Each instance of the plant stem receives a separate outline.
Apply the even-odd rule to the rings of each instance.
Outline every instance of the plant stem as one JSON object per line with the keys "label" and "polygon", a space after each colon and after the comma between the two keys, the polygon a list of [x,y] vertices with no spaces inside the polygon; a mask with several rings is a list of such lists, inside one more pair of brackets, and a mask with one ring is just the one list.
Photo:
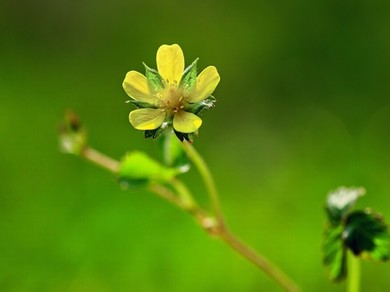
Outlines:
{"label": "plant stem", "polygon": [[235,235],[231,233],[228,229],[224,228],[221,233],[220,238],[225,242],[233,249],[237,252],[242,256],[254,264],[279,284],[287,291],[293,292],[299,291],[298,287],[293,280],[289,277],[279,268],[262,255],[258,253],[248,246],[239,240]]}
{"label": "plant stem", "polygon": [[[185,210],[197,219],[198,224],[204,228],[209,234],[220,239],[230,246],[233,250],[254,264],[279,284],[287,291],[294,292],[299,291],[299,289],[295,282],[290,278],[279,268],[262,255],[256,252],[250,247],[241,241],[224,225],[215,218],[208,216],[205,211],[196,205],[192,205],[191,208],[182,208]],[[191,193],[181,181],[176,179],[173,183],[176,191],[180,198],[193,197]]]}
{"label": "plant stem", "polygon": [[212,206],[216,216],[221,225],[224,225],[224,221],[217,189],[214,180],[208,167],[204,160],[192,145],[192,144],[184,140],[183,147],[185,151],[188,156],[193,162],[197,168],[204,182],[209,195]]}
{"label": "plant stem", "polygon": [[[150,184],[149,190],[165,200],[185,211],[194,217],[197,223],[211,235],[220,239],[230,246],[236,252],[254,264],[272,278],[286,290],[284,291],[295,292],[300,290],[293,280],[288,277],[285,273],[263,256],[242,242],[232,233],[228,230],[225,224],[221,221],[222,215],[215,185],[210,173],[204,161],[191,145],[186,143],[186,149],[191,149],[186,153],[191,153],[194,163],[197,164],[204,176],[205,181],[207,181],[209,191],[214,203],[215,210],[219,216],[215,218],[209,215],[192,200],[193,196],[184,183],[177,179],[172,180],[171,184],[176,194],[170,189],[158,184]],[[82,157],[116,174],[119,170],[119,166],[120,162],[113,159],[87,146],[81,154]],[[350,292],[356,292],[359,290],[347,290]]]}
{"label": "plant stem", "polygon": [[282,286],[288,291],[299,291],[299,289],[292,279],[291,279],[276,266],[263,256],[257,253],[251,248],[245,245],[232,234],[226,227],[221,209],[221,206],[216,186],[214,180],[208,167],[204,160],[192,145],[192,144],[184,140],[183,147],[186,153],[195,165],[203,179],[211,200],[216,217],[220,226],[217,233],[214,229],[213,234],[220,238],[242,256],[250,261],[262,270]]}
{"label": "plant stem", "polygon": [[184,205],[183,204],[179,199],[172,191],[165,187],[161,185],[157,184],[153,184],[149,186],[149,191],[150,191],[156,194],[163,199],[175,205],[181,209],[184,209]]}
{"label": "plant stem", "polygon": [[104,154],[94,149],[87,146],[81,151],[80,155],[84,158],[114,173],[117,173],[119,169],[120,162],[111,158]]}
{"label": "plant stem", "polygon": [[359,257],[355,256],[352,252],[348,251],[348,256],[347,254],[348,260],[348,268],[347,287],[347,291],[350,292],[359,292],[360,290],[360,261]]}

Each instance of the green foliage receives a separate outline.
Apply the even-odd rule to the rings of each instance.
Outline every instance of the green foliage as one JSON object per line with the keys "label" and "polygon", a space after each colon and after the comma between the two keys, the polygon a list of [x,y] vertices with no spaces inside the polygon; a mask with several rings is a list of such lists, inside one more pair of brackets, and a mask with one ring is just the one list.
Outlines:
{"label": "green foliage", "polygon": [[390,255],[390,236],[387,226],[383,220],[382,216],[369,210],[351,212],[352,207],[354,206],[358,198],[364,194],[365,190],[362,188],[349,188],[341,187],[328,195],[326,209],[329,221],[325,230],[323,251],[324,255],[323,262],[328,268],[330,281],[340,281],[346,278],[347,272],[346,259],[348,248],[356,256],[362,255],[377,260],[384,261],[389,259]]}
{"label": "green foliage", "polygon": [[182,142],[174,135],[172,131],[166,131],[164,135],[161,137],[160,142],[164,162],[167,166],[177,168],[181,172],[187,172],[190,168],[189,160],[184,150],[183,149]]}
{"label": "green foliage", "polygon": [[389,259],[390,253],[390,237],[387,225],[384,223],[381,215],[373,213],[369,210],[357,211],[350,214],[346,221],[344,230],[344,240],[346,245],[355,255],[359,255],[363,253],[376,260],[384,261]]}
{"label": "green foliage", "polygon": [[165,183],[170,181],[172,178],[178,174],[178,170],[173,168],[167,167],[154,160],[147,155],[143,152],[139,151],[133,151],[128,153],[122,158],[119,171],[120,181],[128,184],[131,186],[153,182]]}
{"label": "green foliage", "polygon": [[186,68],[181,79],[180,84],[179,86],[184,89],[184,93],[188,93],[193,87],[196,83],[197,73],[197,63],[199,59],[196,59],[193,63]]}
{"label": "green foliage", "polygon": [[198,115],[200,113],[205,110],[207,110],[215,106],[215,104],[216,100],[214,96],[210,96],[205,99],[199,102],[195,103],[190,103],[192,104],[187,105],[186,110],[193,113]]}
{"label": "green foliage", "polygon": [[329,277],[332,281],[339,281],[343,280],[346,276],[347,271],[346,268],[346,251],[342,237],[343,230],[343,226],[339,225],[340,226],[328,226],[325,231],[324,238],[324,256],[323,260],[324,264],[328,267]]}
{"label": "green foliage", "polygon": [[146,76],[148,84],[150,90],[154,93],[161,91],[165,86],[164,87],[164,82],[158,71],[149,67],[144,63],[142,64],[144,65],[146,72]]}

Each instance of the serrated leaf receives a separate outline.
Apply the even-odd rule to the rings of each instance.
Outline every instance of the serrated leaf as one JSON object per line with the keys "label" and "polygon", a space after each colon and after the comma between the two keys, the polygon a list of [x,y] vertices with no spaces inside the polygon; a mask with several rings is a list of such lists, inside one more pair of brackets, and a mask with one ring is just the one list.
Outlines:
{"label": "serrated leaf", "polygon": [[120,181],[129,183],[130,185],[141,182],[146,183],[153,181],[154,182],[160,182],[162,183],[170,181],[170,180],[179,173],[175,168],[166,167],[153,159],[143,152],[139,151],[133,151],[125,155],[121,161],[119,171]]}
{"label": "serrated leaf", "polygon": [[359,255],[363,253],[374,259],[384,261],[389,259],[390,255],[390,235],[387,226],[380,215],[367,210],[365,211],[356,211],[348,215],[345,225],[345,230],[343,234],[345,242],[348,248],[350,248],[355,255]]}
{"label": "serrated leaf", "polygon": [[365,194],[365,189],[361,187],[356,188],[354,187],[346,188],[348,187],[339,187],[338,189],[328,194],[326,208],[330,221],[334,224],[338,224],[341,220],[345,218],[355,204],[358,198]]}
{"label": "serrated leaf", "polygon": [[176,168],[182,173],[187,172],[190,168],[188,157],[183,149],[182,142],[174,135],[172,131],[167,131],[160,140],[164,163],[168,166]]}
{"label": "serrated leaf", "polygon": [[156,106],[148,103],[146,102],[139,101],[137,100],[131,99],[126,102],[126,103],[130,103],[138,108],[156,108]]}
{"label": "serrated leaf", "polygon": [[197,115],[203,111],[211,108],[214,107],[216,100],[214,96],[210,96],[205,99],[201,101],[196,103],[192,103],[188,105],[187,104],[186,110]]}
{"label": "serrated leaf", "polygon": [[346,249],[342,237],[343,230],[343,226],[339,225],[340,226],[329,226],[325,231],[324,238],[323,253],[324,251],[323,262],[326,267],[327,267],[330,280],[337,282],[346,278],[347,272],[346,253]]}
{"label": "serrated leaf", "polygon": [[185,94],[189,92],[193,87],[196,83],[197,73],[197,63],[199,59],[196,59],[193,63],[184,70],[183,75],[181,79],[179,87],[182,88]]}
{"label": "serrated leaf", "polygon": [[149,67],[144,63],[143,64],[144,66],[146,71],[145,73],[147,80],[148,86],[152,93],[155,93],[160,91],[165,88],[164,82],[158,71]]}

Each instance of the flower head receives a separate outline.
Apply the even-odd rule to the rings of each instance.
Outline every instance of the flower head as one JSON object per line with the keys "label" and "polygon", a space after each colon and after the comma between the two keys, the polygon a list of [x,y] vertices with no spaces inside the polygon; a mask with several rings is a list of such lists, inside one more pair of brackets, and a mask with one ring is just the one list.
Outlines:
{"label": "flower head", "polygon": [[211,95],[220,81],[220,77],[215,66],[210,66],[205,69],[197,76],[197,59],[185,69],[184,58],[183,52],[179,45],[175,44],[172,45],[163,45],[158,49],[156,58],[157,70],[152,69],[144,64],[146,71],[146,76],[136,71],[132,71],[128,72],[123,83],[123,87],[126,93],[132,98],[129,102],[133,103],[138,109],[131,111],[129,115],[129,120],[134,128],[145,131],[145,137],[158,137],[167,127],[171,125],[180,140],[186,139],[190,140],[191,135],[197,132],[203,122],[198,115],[202,110],[211,108],[214,104],[215,100]]}

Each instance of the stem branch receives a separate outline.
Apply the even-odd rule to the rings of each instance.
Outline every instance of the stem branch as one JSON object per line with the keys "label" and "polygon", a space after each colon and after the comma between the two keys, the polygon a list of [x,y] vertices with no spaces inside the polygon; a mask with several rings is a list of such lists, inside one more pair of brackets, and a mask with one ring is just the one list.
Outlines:
{"label": "stem branch", "polygon": [[184,209],[183,203],[179,200],[179,199],[172,191],[165,187],[161,185],[157,184],[151,184],[148,189],[163,199],[167,201],[180,208],[180,209]]}
{"label": "stem branch", "polygon": [[[191,193],[183,182],[177,179],[172,180],[171,185],[175,191],[158,184],[150,184],[149,190],[165,200],[187,212],[195,218],[197,223],[211,235],[215,237],[219,238],[239,254],[251,262],[282,286],[286,291],[293,292],[299,291],[298,287],[293,280],[288,277],[285,273],[267,259],[242,242],[232,233],[224,225],[217,191],[210,172],[203,159],[189,143],[184,143],[186,152],[199,170],[204,180],[210,195],[213,205],[216,217],[210,216],[193,201]],[[119,171],[120,162],[109,157],[90,147],[86,147],[81,153],[82,157],[114,173]],[[355,288],[347,290],[350,292],[358,292],[358,281],[355,279],[359,270],[350,274],[349,278],[354,278]]]}
{"label": "stem branch", "polygon": [[120,162],[94,149],[87,146],[81,151],[80,155],[84,158],[114,173],[117,173],[119,170],[119,166]]}
{"label": "stem branch", "polygon": [[207,190],[209,194],[210,200],[214,210],[216,216],[221,225],[224,225],[224,221],[217,189],[214,180],[208,167],[204,160],[192,145],[192,144],[184,140],[183,147],[185,151],[188,156],[193,162],[197,168],[205,184]]}
{"label": "stem branch", "polygon": [[299,289],[295,282],[274,264],[262,255],[253,250],[252,248],[246,245],[242,242],[233,234],[226,228],[222,230],[220,238],[239,254],[251,262],[273,279],[279,284],[287,291],[294,292],[299,291]]}

